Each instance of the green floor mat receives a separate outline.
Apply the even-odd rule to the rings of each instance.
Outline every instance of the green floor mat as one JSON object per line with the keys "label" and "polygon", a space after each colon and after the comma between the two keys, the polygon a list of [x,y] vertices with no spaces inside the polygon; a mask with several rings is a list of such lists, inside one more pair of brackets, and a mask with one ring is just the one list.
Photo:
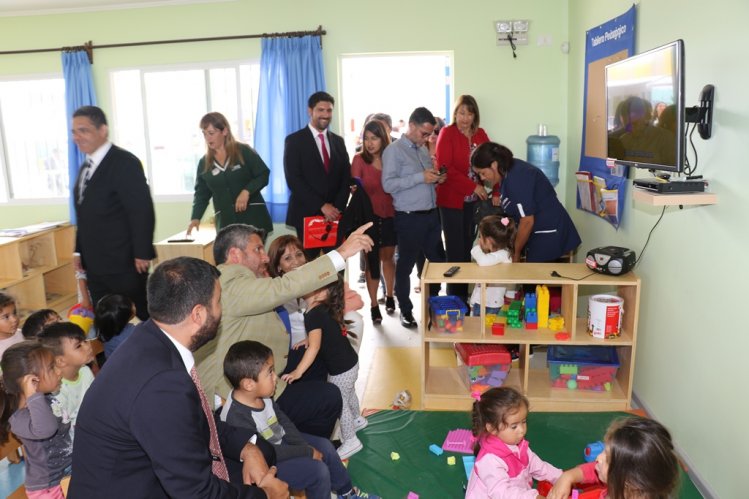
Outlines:
{"label": "green floor mat", "polygon": [[[428,450],[430,444],[441,446],[449,429],[470,429],[470,414],[462,412],[383,411],[368,416],[369,426],[358,434],[365,448],[351,458],[348,467],[353,483],[365,491],[389,499],[403,499],[412,491],[422,499],[464,498],[464,487],[467,481],[462,462],[463,454],[446,452],[439,457]],[[583,450],[587,444],[602,439],[610,421],[629,414],[617,412],[589,413],[558,413],[540,412],[529,414],[527,438],[532,448],[541,458],[558,467],[565,469],[583,463]],[[682,472],[682,484],[678,498],[697,499],[702,497],[686,474]],[[456,464],[452,466],[446,463],[449,456],[456,456]],[[399,454],[399,459],[393,460],[390,455],[394,452]]]}

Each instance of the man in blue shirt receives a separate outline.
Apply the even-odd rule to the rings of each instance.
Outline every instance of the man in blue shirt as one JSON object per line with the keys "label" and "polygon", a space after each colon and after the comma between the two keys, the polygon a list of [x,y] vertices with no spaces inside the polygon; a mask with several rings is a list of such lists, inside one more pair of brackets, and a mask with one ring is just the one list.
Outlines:
{"label": "man in blue shirt", "polygon": [[[417,258],[421,252],[432,262],[444,262],[444,250],[442,245],[440,220],[436,206],[435,184],[444,182],[444,177],[433,165],[428,151],[424,145],[433,132],[437,122],[431,112],[422,106],[414,110],[409,119],[408,128],[399,140],[389,145],[383,153],[382,183],[384,190],[392,195],[396,212],[394,224],[398,240],[398,259],[396,267],[395,292],[401,312],[400,320],[404,327],[411,328],[417,326],[412,311],[413,305],[410,299],[410,276]],[[439,285],[430,287],[430,294],[437,295]]]}

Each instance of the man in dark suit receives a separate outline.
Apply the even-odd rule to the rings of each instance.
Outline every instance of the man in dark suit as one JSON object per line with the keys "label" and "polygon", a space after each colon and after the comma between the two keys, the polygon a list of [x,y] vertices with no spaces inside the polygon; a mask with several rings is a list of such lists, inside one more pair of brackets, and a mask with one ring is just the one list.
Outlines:
{"label": "man in dark suit", "polygon": [[[286,223],[296,229],[299,238],[303,239],[303,218],[323,215],[328,221],[338,220],[346,205],[349,193],[350,169],[350,162],[343,138],[329,131],[328,127],[333,114],[334,98],[326,92],[316,92],[308,98],[308,112],[310,119],[308,126],[286,137],[284,153],[284,167],[286,179],[290,194]],[[307,251],[308,261],[319,255],[319,249]]]}
{"label": "man in dark suit", "polygon": [[[275,468],[268,468],[267,460],[252,439],[258,437],[252,431],[226,426],[211,411],[197,377],[192,353],[216,336],[221,315],[219,271],[206,262],[191,257],[181,257],[161,263],[148,281],[148,300],[151,319],[137,326],[134,332],[109,360],[86,394],[78,415],[73,456],[74,473],[67,498],[233,498],[288,497],[288,486],[275,477]],[[275,457],[271,446],[261,439],[257,444],[263,446],[270,461]]]}
{"label": "man in dark suit", "polygon": [[89,291],[94,305],[106,294],[117,293],[126,295],[135,303],[137,316],[142,320],[147,320],[146,284],[150,262],[156,255],[153,245],[153,235],[155,223],[154,207],[141,163],[134,155],[112,144],[108,139],[108,128],[106,116],[100,108],[93,106],[83,106],[74,112],[72,124],[73,138],[80,151],[86,154],[86,159],[72,188],[74,197],[77,220],[75,270],[86,270]]}

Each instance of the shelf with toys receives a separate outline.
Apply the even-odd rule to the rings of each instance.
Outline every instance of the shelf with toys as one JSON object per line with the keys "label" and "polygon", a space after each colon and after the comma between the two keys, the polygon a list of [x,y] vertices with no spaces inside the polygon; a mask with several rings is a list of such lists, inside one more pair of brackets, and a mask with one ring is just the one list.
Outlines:
{"label": "shelf with toys", "polygon": [[77,302],[77,290],[72,258],[74,248],[75,230],[69,223],[60,223],[42,224],[6,231],[11,237],[0,237],[0,290],[10,295],[15,299],[18,312],[22,322],[29,313],[42,308],[51,308],[62,314]]}
{"label": "shelf with toys", "polygon": [[[456,343],[470,343],[486,345],[519,345],[519,358],[512,363],[503,383],[518,389],[526,395],[536,411],[592,411],[625,410],[630,408],[637,337],[637,323],[639,311],[640,279],[633,272],[620,276],[594,274],[583,264],[565,263],[523,264],[502,264],[489,267],[480,267],[474,263],[462,263],[458,272],[448,279],[442,275],[453,263],[427,263],[422,273],[421,369],[422,381],[422,405],[426,409],[464,410],[469,408],[472,400],[465,366],[458,366],[459,362],[448,365],[435,359],[444,359],[444,355],[435,355],[436,351],[451,348]],[[435,317],[431,317],[428,290],[429,283],[457,283],[482,284],[482,304],[486,299],[486,285],[498,284],[523,288],[539,286],[540,295],[545,296],[545,289],[552,289],[550,327],[542,327],[522,321],[511,328],[506,317],[486,316],[483,306],[480,317],[460,317],[460,326],[450,331]],[[562,363],[561,375],[554,362],[541,366],[531,362],[531,345],[554,347],[560,352],[567,350],[585,351],[592,347],[610,347],[602,350],[612,353],[618,363],[618,368],[605,369],[606,381],[596,385],[581,373],[572,375]],[[588,305],[593,297],[606,293],[614,296],[621,305],[621,323],[618,336],[605,339],[594,338],[588,331]],[[492,326],[494,321],[505,324],[496,327],[493,335]],[[548,301],[543,297],[539,305],[542,309]]]}

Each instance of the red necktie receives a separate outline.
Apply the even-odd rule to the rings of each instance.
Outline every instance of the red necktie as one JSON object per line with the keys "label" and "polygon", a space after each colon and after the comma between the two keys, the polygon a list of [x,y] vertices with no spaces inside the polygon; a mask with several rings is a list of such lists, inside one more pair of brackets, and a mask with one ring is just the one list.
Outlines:
{"label": "red necktie", "polygon": [[205,415],[208,421],[210,432],[210,443],[209,447],[213,458],[212,465],[212,471],[214,475],[223,480],[229,481],[228,471],[222,455],[215,421],[211,409],[201,385],[196,368],[193,366],[190,372],[191,377],[196,387],[200,397],[202,407]]}
{"label": "red necktie", "polygon": [[321,142],[321,147],[324,167],[327,174],[329,171],[330,158],[325,142],[325,138],[323,133],[319,133],[319,137]]}

